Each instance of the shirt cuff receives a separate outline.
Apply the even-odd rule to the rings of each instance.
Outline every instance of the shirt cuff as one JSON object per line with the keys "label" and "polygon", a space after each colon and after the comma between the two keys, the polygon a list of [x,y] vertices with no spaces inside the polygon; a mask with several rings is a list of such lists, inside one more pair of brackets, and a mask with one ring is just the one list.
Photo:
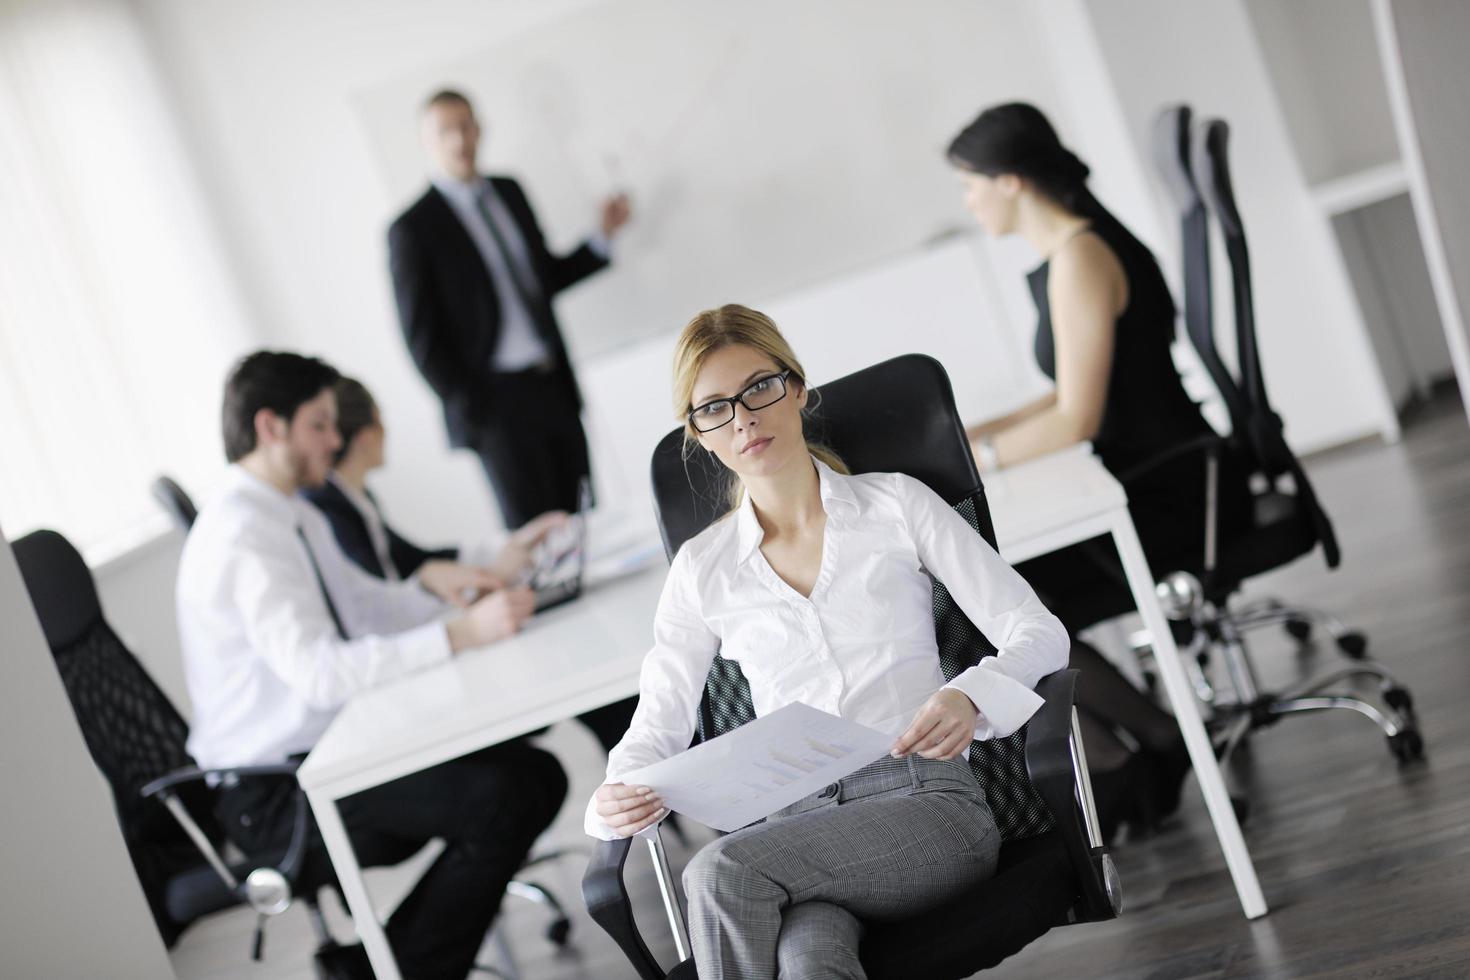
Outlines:
{"label": "shirt cuff", "polygon": [[612,246],[611,239],[606,234],[599,230],[591,235],[587,240],[586,245],[596,256],[604,261],[610,261],[612,256]]}
{"label": "shirt cuff", "polygon": [[977,666],[964,671],[945,687],[965,693],[979,710],[975,731],[976,740],[1006,737],[1018,730],[1044,703],[1044,699],[1024,684],[997,671]]}
{"label": "shirt cuff", "polygon": [[399,638],[403,653],[402,660],[407,672],[423,669],[450,660],[452,653],[446,625],[439,619],[402,633]]}

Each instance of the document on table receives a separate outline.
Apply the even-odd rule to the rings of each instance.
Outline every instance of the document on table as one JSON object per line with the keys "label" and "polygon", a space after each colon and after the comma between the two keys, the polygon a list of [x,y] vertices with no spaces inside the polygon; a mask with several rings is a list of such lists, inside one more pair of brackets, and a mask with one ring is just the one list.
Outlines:
{"label": "document on table", "polygon": [[670,809],[721,831],[732,831],[759,820],[886,755],[896,738],[800,703],[793,703],[668,759],[620,776],[620,781],[630,785],[646,785],[657,791]]}

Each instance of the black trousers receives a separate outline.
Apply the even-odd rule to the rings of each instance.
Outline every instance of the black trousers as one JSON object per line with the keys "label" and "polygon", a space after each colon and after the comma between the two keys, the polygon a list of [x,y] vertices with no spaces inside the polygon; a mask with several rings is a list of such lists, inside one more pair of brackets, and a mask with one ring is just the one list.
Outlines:
{"label": "black trousers", "polygon": [[[361,865],[368,866],[400,862],[435,837],[445,840],[445,849],[390,918],[386,931],[405,980],[464,980],[500,905],[505,889],[541,832],[550,824],[563,803],[567,789],[566,776],[554,756],[521,741],[494,746],[340,800],[338,808]],[[295,786],[289,781],[266,786],[255,784],[225,790],[216,809],[228,833],[249,854],[281,846],[288,840],[295,816]],[[313,826],[313,850],[318,861],[324,849]]]}
{"label": "black trousers", "polygon": [[514,529],[549,510],[577,511],[579,481],[590,474],[589,453],[579,411],[564,383],[555,375],[530,371],[496,375],[496,417],[472,436],[473,445],[498,500],[506,528]]}

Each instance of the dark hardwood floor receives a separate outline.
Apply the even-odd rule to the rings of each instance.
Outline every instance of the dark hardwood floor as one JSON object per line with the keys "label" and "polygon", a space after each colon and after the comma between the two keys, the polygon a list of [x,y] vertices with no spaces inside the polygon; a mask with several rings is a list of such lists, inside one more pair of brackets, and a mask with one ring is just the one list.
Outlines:
{"label": "dark hardwood floor", "polygon": [[[1315,555],[1252,583],[1247,596],[1274,595],[1333,611],[1370,636],[1370,651],[1411,687],[1428,747],[1427,761],[1401,769],[1374,725],[1347,711],[1294,717],[1256,735],[1234,774],[1250,791],[1253,809],[1245,831],[1271,912],[1253,923],[1244,919],[1194,782],[1172,827],[1155,838],[1124,845],[1117,853],[1128,908],[1118,921],[1056,929],[986,976],[995,978],[1199,980],[1249,977],[1470,978],[1470,714],[1464,705],[1470,697],[1470,432],[1453,391],[1420,412],[1400,445],[1362,444],[1312,459],[1308,467],[1343,542],[1344,562],[1334,573]],[[543,910],[512,900],[504,913],[505,931],[526,980],[617,980],[634,974],[577,902],[578,861],[566,860],[547,880],[574,908],[574,951],[557,954],[542,937]],[[174,954],[180,977],[305,976],[310,939],[303,920],[274,924],[265,964],[252,966],[243,958],[252,918],[233,911],[191,930]],[[590,739],[573,726],[558,726],[549,737],[573,776],[570,800],[548,844],[579,844],[580,808],[600,777],[600,757]],[[1272,628],[1251,637],[1265,681],[1277,685],[1335,661],[1338,653],[1325,641],[1301,650],[1283,633]],[[655,952],[669,962],[673,955],[646,860],[635,856],[630,881]],[[690,853],[674,844],[670,852],[680,866]],[[977,928],[984,928],[985,910],[976,909]]]}
{"label": "dark hardwood floor", "polygon": [[[1246,596],[1273,595],[1333,611],[1370,636],[1370,652],[1410,686],[1428,747],[1427,761],[1402,768],[1392,759],[1377,728],[1353,713],[1338,711],[1293,717],[1257,734],[1233,774],[1249,787],[1253,810],[1244,830],[1271,912],[1255,923],[1244,920],[1194,783],[1172,831],[1118,849],[1128,909],[1117,922],[1057,929],[987,976],[1009,978],[1108,977],[1171,980],[1255,977],[1470,978],[1470,715],[1464,706],[1470,693],[1470,435],[1456,395],[1424,410],[1398,446],[1362,445],[1312,459],[1308,468],[1343,543],[1344,563],[1331,573],[1316,555],[1251,583]],[[1278,685],[1339,658],[1331,643],[1322,640],[1301,651],[1283,632],[1269,629],[1252,635],[1251,644],[1267,681]]]}

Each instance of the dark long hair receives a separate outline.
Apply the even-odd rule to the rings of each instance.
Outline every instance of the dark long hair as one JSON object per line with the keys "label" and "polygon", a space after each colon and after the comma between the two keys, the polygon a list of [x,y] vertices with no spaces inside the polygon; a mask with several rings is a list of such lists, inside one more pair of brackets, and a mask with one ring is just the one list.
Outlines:
{"label": "dark long hair", "polygon": [[1095,197],[1086,183],[1091,170],[1079,157],[1063,145],[1048,118],[1033,105],[1017,102],[988,107],[953,139],[947,150],[948,161],[959,169],[992,177],[1010,173],[1028,181],[1033,187],[1071,213],[1089,220],[1102,235],[1152,257],[1147,248]]}

